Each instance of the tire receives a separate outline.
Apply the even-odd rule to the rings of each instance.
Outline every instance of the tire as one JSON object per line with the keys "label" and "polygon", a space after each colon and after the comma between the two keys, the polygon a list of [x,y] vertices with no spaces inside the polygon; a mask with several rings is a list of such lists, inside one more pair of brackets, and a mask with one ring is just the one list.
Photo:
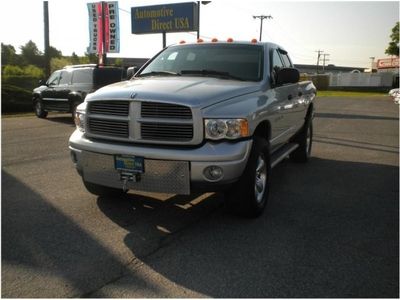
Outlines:
{"label": "tire", "polygon": [[308,117],[301,131],[296,137],[293,141],[299,144],[299,146],[294,152],[290,154],[290,159],[295,162],[299,162],[304,163],[308,161],[311,155],[313,136],[313,131],[312,118]]}
{"label": "tire", "polygon": [[122,197],[127,194],[121,189],[113,188],[100,185],[88,182],[84,180],[83,179],[83,183],[86,189],[91,193],[97,196],[118,197],[118,198]]}
{"label": "tire", "polygon": [[35,113],[38,118],[46,118],[48,114],[48,112],[44,110],[44,106],[43,105],[42,100],[38,99],[36,99],[34,103],[34,109]]}
{"label": "tire", "polygon": [[240,216],[250,218],[254,218],[260,216],[264,210],[268,200],[269,191],[270,173],[271,169],[270,165],[269,148],[268,142],[263,138],[254,136],[252,149],[245,169],[239,180],[230,191],[226,192],[227,204],[231,211]]}

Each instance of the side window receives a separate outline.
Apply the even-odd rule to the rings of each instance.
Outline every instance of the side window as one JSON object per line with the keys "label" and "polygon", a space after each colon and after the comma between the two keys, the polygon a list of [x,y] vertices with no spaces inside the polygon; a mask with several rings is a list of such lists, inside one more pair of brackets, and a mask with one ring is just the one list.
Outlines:
{"label": "side window", "polygon": [[281,57],[283,61],[286,68],[292,68],[293,66],[287,54],[285,53],[281,53]]}
{"label": "side window", "polygon": [[59,80],[59,85],[65,85],[70,84],[71,80],[71,76],[72,72],[70,71],[63,71],[62,73],[61,71],[60,82]]}
{"label": "side window", "polygon": [[92,76],[93,70],[91,69],[78,69],[73,72],[72,81],[74,83],[92,83]]}
{"label": "side window", "polygon": [[272,70],[270,71],[274,71],[277,72],[279,69],[284,68],[284,65],[277,50],[275,50],[273,51],[272,60]]}
{"label": "side window", "polygon": [[59,76],[61,72],[59,71],[57,71],[55,72],[51,75],[47,81],[47,85],[49,86],[53,86],[58,85],[59,80]]}

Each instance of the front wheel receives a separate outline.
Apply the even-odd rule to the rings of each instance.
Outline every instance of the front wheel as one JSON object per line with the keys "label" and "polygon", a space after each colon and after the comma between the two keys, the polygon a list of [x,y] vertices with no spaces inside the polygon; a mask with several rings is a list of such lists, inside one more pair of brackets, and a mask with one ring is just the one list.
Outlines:
{"label": "front wheel", "polygon": [[40,99],[36,99],[34,103],[34,105],[35,113],[38,118],[46,118],[48,114],[48,112],[44,110],[44,107],[42,101]]}
{"label": "front wheel", "polygon": [[267,203],[269,192],[270,173],[271,169],[270,164],[269,151],[268,142],[263,138],[254,136],[252,149],[245,169],[240,179],[231,190],[226,193],[227,203],[233,212],[241,216],[253,218],[260,216],[263,212]]}

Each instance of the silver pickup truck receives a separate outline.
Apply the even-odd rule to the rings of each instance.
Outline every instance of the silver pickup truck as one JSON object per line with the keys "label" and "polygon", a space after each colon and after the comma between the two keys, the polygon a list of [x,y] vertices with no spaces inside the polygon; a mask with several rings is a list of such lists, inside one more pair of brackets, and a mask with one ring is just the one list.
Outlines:
{"label": "silver pickup truck", "polygon": [[88,191],[96,195],[120,196],[129,190],[179,194],[189,194],[193,191],[224,191],[228,205],[237,213],[249,217],[259,216],[263,211],[267,202],[272,167],[288,156],[294,161],[306,162],[310,155],[312,143],[312,124],[316,89],[311,81],[299,82],[299,71],[295,69],[286,51],[277,44],[253,42],[217,42],[173,45],[164,49],[142,67],[131,80],[109,85],[87,96],[84,102],[77,108],[75,120],[77,128],[70,138],[69,143],[72,159]]}

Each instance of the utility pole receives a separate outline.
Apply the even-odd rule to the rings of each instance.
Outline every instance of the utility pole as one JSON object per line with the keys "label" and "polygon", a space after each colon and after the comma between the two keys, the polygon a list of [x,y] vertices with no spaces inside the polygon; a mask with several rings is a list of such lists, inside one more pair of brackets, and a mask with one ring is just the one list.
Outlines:
{"label": "utility pole", "polygon": [[314,51],[318,53],[317,59],[316,70],[317,75],[319,72],[319,63],[321,55],[323,52],[322,50],[317,50],[319,51]]}
{"label": "utility pole", "polygon": [[43,1],[44,22],[44,40],[45,60],[45,73],[46,77],[49,77],[50,75],[51,70],[50,65],[50,55],[49,51],[50,47],[49,36],[49,20],[48,5],[48,1]]}
{"label": "utility pole", "polygon": [[326,55],[327,56],[331,55],[326,53],[324,54],[323,55],[323,73],[325,73],[325,65],[326,61],[329,61],[329,59],[326,59]]}
{"label": "utility pole", "polygon": [[259,41],[263,40],[262,39],[262,35],[263,23],[264,19],[272,19],[272,16],[270,15],[266,16],[264,15],[261,15],[257,16],[253,16],[253,19],[260,19],[260,34]]}

